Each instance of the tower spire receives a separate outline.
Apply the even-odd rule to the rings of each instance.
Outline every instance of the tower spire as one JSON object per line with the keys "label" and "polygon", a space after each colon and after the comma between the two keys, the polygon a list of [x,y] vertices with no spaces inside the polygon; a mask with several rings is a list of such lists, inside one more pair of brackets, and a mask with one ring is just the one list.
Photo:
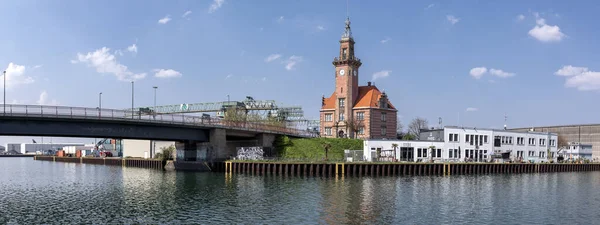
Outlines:
{"label": "tower spire", "polygon": [[347,0],[347,17],[345,21],[345,30],[342,36],[342,39],[353,39],[351,30],[350,25],[351,23],[349,17],[349,0]]}

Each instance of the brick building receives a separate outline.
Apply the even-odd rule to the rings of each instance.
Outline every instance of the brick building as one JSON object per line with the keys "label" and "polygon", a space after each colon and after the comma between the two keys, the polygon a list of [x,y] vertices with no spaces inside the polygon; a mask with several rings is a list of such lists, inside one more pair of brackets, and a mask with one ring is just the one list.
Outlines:
{"label": "brick building", "polygon": [[345,30],[339,42],[340,46],[339,56],[334,58],[333,64],[335,68],[335,90],[329,98],[322,97],[322,107],[320,111],[320,135],[323,137],[345,137],[365,139],[380,139],[384,138],[391,139],[396,138],[397,115],[397,111],[391,103],[384,92],[382,92],[374,85],[368,82],[367,86],[359,86],[358,81],[359,69],[362,64],[359,58],[355,56],[354,46],[355,44],[351,31],[349,17],[345,23]]}

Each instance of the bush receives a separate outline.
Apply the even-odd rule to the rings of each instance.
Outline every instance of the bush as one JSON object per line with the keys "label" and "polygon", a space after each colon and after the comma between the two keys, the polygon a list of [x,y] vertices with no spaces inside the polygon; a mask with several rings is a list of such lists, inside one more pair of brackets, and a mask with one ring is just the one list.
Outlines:
{"label": "bush", "polygon": [[321,160],[325,158],[325,145],[329,143],[330,147],[328,153],[328,160],[343,160],[344,156],[344,150],[363,150],[363,141],[359,139],[326,138],[296,139],[291,139],[286,136],[278,136],[274,142],[274,146],[278,154],[278,156],[284,159],[298,159],[317,160]]}
{"label": "bush", "polygon": [[155,157],[162,160],[172,160],[173,158],[173,154],[176,150],[174,145],[172,145],[168,147],[161,147],[162,153],[157,153]]}

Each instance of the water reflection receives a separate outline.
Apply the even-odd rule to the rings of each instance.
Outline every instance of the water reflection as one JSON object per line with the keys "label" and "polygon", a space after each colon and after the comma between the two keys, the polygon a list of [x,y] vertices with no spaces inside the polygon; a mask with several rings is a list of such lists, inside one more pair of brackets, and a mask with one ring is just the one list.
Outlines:
{"label": "water reflection", "polygon": [[472,176],[420,177],[340,177],[334,178],[200,173],[170,172],[113,166],[35,161],[28,159],[0,159],[0,164],[5,167],[0,173],[0,224],[9,223],[35,224],[44,223],[143,223],[168,223],[179,224],[192,223],[331,224],[478,224],[482,223],[507,224],[552,224],[564,222],[589,223],[589,219],[595,217],[600,206],[600,191],[596,187],[600,182],[600,172]]}

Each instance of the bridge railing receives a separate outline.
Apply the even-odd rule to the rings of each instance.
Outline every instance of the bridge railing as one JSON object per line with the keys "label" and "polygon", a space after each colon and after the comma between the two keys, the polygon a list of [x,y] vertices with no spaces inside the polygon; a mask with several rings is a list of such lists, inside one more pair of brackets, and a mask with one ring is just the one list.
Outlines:
{"label": "bridge railing", "polygon": [[84,119],[122,121],[132,121],[150,123],[175,124],[204,127],[212,127],[234,129],[263,132],[268,132],[299,136],[314,137],[313,133],[305,130],[280,126],[259,122],[235,121],[228,121],[220,119],[178,114],[161,114],[155,115],[131,111],[114,109],[59,106],[35,105],[23,105],[8,104],[4,105],[0,105],[0,115],[18,117],[55,118]]}

